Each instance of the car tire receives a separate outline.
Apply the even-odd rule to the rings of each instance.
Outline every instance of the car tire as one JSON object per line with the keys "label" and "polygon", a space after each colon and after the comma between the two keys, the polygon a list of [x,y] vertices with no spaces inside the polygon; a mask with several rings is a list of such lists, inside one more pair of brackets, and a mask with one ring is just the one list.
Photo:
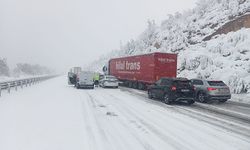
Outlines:
{"label": "car tire", "polygon": [[203,92],[199,92],[197,96],[198,101],[202,103],[206,103],[207,101],[207,100],[204,93]]}
{"label": "car tire", "polygon": [[150,90],[148,90],[148,97],[149,99],[153,99],[152,91]]}
{"label": "car tire", "polygon": [[164,103],[168,105],[171,105],[172,103],[172,102],[167,94],[165,94],[163,100]]}
{"label": "car tire", "polygon": [[229,99],[223,99],[218,101],[221,103],[223,103],[227,101]]}

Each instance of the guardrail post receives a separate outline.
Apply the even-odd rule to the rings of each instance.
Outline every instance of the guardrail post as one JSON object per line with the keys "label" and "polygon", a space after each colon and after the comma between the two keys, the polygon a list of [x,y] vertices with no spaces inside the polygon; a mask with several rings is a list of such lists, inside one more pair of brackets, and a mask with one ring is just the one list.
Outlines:
{"label": "guardrail post", "polygon": [[8,93],[10,93],[11,86],[9,82],[8,85]]}
{"label": "guardrail post", "polygon": [[15,91],[17,91],[17,90],[18,86],[17,88],[18,84],[16,81],[14,84],[15,87]]}
{"label": "guardrail post", "polygon": [[0,84],[0,98],[1,96],[2,86]]}
{"label": "guardrail post", "polygon": [[27,88],[28,85],[28,80],[25,80],[25,84]]}
{"label": "guardrail post", "polygon": [[30,78],[29,82],[29,86],[31,86],[32,80]]}
{"label": "guardrail post", "polygon": [[23,81],[20,81],[20,87],[23,88]]}

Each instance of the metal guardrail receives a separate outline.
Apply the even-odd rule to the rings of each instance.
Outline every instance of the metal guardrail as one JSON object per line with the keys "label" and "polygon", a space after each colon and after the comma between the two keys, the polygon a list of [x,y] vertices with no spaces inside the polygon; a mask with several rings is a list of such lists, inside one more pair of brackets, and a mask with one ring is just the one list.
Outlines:
{"label": "metal guardrail", "polygon": [[37,83],[41,81],[46,80],[57,76],[54,75],[52,76],[48,76],[36,77],[21,79],[9,81],[4,82],[0,82],[0,98],[2,94],[3,89],[8,91],[9,94],[11,90],[13,88],[14,88],[16,92],[18,89],[18,87],[23,88],[25,85],[25,87],[30,86],[33,84]]}

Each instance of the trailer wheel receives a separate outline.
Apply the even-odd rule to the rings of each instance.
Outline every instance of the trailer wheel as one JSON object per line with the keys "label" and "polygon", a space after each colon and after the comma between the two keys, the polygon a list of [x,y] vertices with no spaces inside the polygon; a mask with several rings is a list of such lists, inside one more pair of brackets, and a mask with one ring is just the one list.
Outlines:
{"label": "trailer wheel", "polygon": [[138,89],[140,90],[144,90],[145,89],[145,85],[142,83],[138,83]]}
{"label": "trailer wheel", "polygon": [[133,87],[134,89],[138,89],[138,83],[137,82],[133,82]]}
{"label": "trailer wheel", "polygon": [[131,88],[133,87],[133,82],[129,81],[128,83],[128,87]]}

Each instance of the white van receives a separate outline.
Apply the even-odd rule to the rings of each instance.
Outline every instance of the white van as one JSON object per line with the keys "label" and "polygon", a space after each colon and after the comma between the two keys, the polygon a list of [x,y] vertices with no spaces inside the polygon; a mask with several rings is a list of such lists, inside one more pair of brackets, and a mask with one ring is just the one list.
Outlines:
{"label": "white van", "polygon": [[94,80],[93,82],[94,73],[92,72],[87,71],[83,71],[77,74],[76,83],[76,87],[77,89],[82,88],[90,88],[94,89]]}

